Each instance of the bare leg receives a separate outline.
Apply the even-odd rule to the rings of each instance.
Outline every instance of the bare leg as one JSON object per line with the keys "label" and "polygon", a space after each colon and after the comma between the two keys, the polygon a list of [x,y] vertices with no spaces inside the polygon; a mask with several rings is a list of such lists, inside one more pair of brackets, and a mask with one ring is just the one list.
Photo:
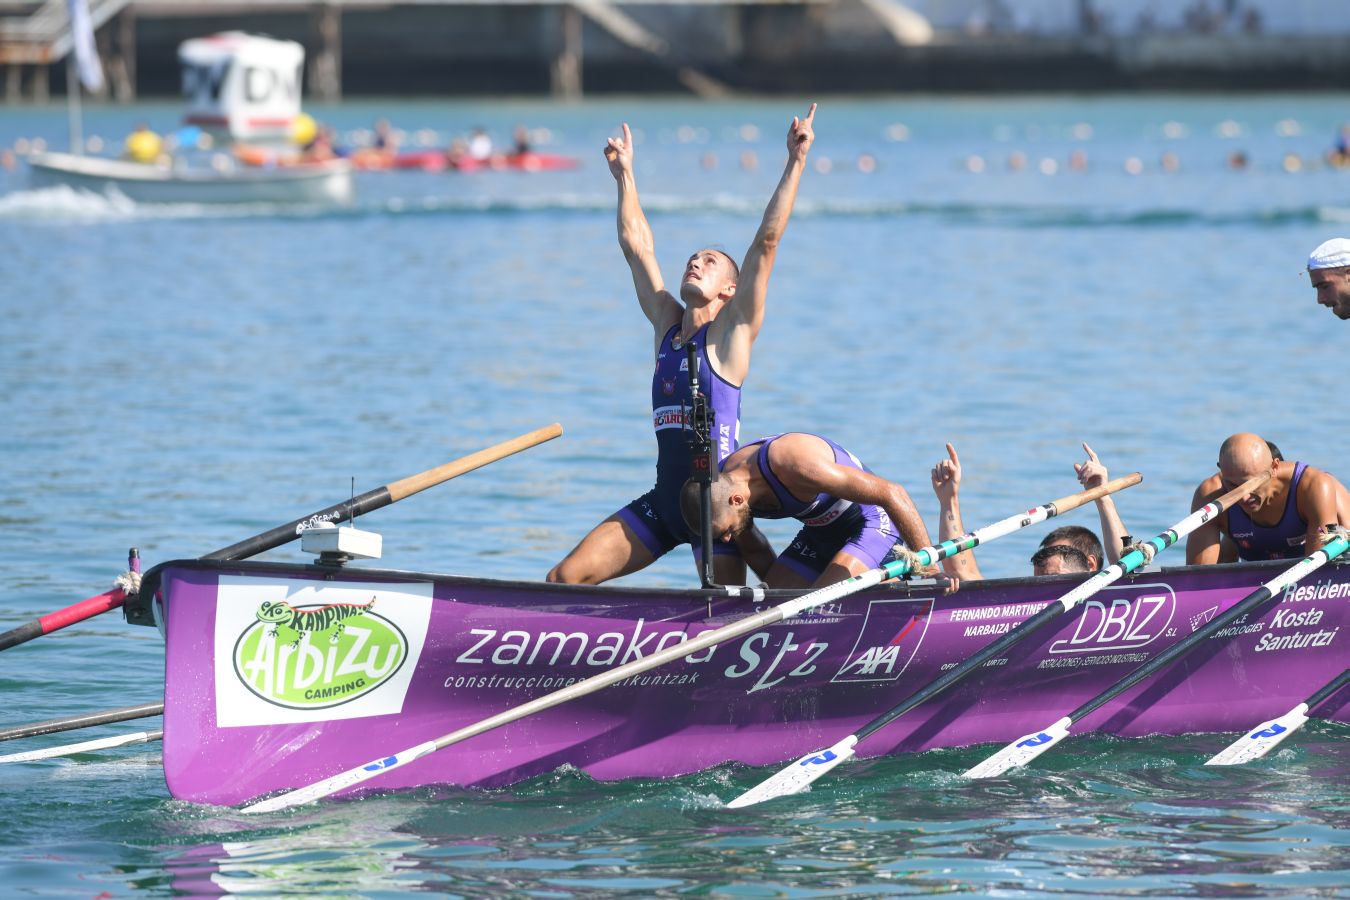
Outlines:
{"label": "bare leg", "polygon": [[865,572],[870,568],[866,563],[847,553],[838,552],[811,587],[817,589],[837,583]]}
{"label": "bare leg", "polygon": [[655,558],[630,527],[615,515],[611,515],[585,536],[579,544],[547,574],[547,581],[555,583],[584,584],[596,584],[638,571],[652,563]]}

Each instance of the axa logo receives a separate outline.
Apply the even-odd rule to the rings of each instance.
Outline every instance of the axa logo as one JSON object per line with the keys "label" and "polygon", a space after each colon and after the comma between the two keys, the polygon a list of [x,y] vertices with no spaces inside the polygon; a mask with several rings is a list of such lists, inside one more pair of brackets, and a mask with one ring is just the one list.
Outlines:
{"label": "axa logo", "polygon": [[1139,587],[1156,591],[1160,586],[1163,592],[1143,593],[1131,600],[1120,596],[1109,601],[1090,600],[1086,602],[1075,623],[1074,632],[1069,638],[1057,640],[1050,645],[1049,652],[1054,654],[1102,652],[1137,648],[1148,644],[1164,634],[1175,612],[1175,596],[1168,587],[1153,585]]}
{"label": "axa logo", "polygon": [[900,677],[916,654],[926,633],[934,601],[890,600],[874,600],[869,603],[868,612],[852,651],[833,678],[832,682],[893,681]]}
{"label": "axa logo", "polygon": [[408,640],[396,624],[374,612],[375,598],[367,602],[293,607],[282,600],[260,604],[253,621],[240,634],[234,646],[233,669],[241,684],[260,699],[280,707],[306,710],[338,706],[370,693],[394,675],[408,657]]}

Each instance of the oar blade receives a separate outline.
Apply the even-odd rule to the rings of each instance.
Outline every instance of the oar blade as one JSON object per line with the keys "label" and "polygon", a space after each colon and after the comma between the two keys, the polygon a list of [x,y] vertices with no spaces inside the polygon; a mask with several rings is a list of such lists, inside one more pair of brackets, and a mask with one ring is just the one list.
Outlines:
{"label": "oar blade", "polygon": [[405,765],[438,749],[436,742],[429,741],[390,756],[375,760],[314,783],[241,807],[239,811],[243,813],[261,813],[278,811],[316,801]]}
{"label": "oar blade", "polygon": [[828,749],[807,754],[726,804],[727,808],[743,808],[779,797],[793,795],[804,791],[815,781],[840,764],[853,756],[857,738],[851,735]]}
{"label": "oar blade", "polygon": [[1240,765],[1265,756],[1308,720],[1306,704],[1300,704],[1292,710],[1277,718],[1264,722],[1206,761],[1205,765]]}
{"label": "oar blade", "polygon": [[963,773],[962,778],[979,779],[997,777],[1014,768],[1024,766],[1068,736],[1068,730],[1071,720],[1066,716],[1043,730],[1025,735],[974,767]]}
{"label": "oar blade", "polygon": [[140,732],[63,745],[36,750],[0,756],[0,763],[23,762],[34,761],[73,755],[141,743],[153,742],[162,739],[162,730],[152,732]]}

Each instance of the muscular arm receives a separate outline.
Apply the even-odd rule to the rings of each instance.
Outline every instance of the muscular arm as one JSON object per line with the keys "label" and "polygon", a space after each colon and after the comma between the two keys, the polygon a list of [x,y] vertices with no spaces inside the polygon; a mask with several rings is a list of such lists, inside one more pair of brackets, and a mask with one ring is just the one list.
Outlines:
{"label": "muscular arm", "polygon": [[742,384],[748,374],[752,345],[757,337],[763,321],[769,278],[775,262],[778,247],[791,215],[808,151],[814,139],[812,128],[816,105],[812,105],[805,119],[794,118],[788,133],[788,159],[783,173],[765,211],[761,224],[744,258],[736,291],[725,309],[718,315],[709,331],[710,352],[715,353],[714,362],[721,374],[733,384]]}
{"label": "muscular arm", "polygon": [[655,256],[653,235],[640,203],[632,168],[633,152],[632,136],[628,125],[623,123],[623,139],[610,138],[604,152],[612,174],[616,181],[618,194],[617,213],[617,228],[619,245],[630,268],[636,293],[642,310],[653,326],[657,343],[670,327],[680,321],[683,311],[678,301],[666,290]]}
{"label": "muscular arm", "polygon": [[[931,472],[933,489],[939,501],[939,541],[943,542],[961,537],[965,534],[960,508],[959,489],[962,471],[954,446],[947,443],[948,459],[940,461]],[[963,582],[982,580],[982,575],[973,551],[965,551],[942,560],[942,567],[947,574]]]}
{"label": "muscular arm", "polygon": [[1321,546],[1323,535],[1320,531],[1321,526],[1339,523],[1337,496],[1335,480],[1328,473],[1318,470],[1305,469],[1304,477],[1300,480],[1296,501],[1299,514],[1307,524],[1304,548],[1309,555]]}
{"label": "muscular arm", "polygon": [[[1106,559],[1100,562],[1099,568],[1104,568],[1119,561],[1122,554],[1123,539],[1128,533],[1117,511],[1113,498],[1108,495],[1096,500],[1102,532],[1102,539]],[[1091,489],[1107,483],[1110,474],[1090,446],[1084,442],[1082,446],[1088,455],[1088,460],[1074,467],[1081,485],[1086,489]]]}
{"label": "muscular arm", "polygon": [[[1227,512],[1191,532],[1187,539],[1186,550],[1186,561],[1188,565],[1206,565],[1236,561],[1238,557],[1236,546],[1219,527],[1221,522],[1227,524]],[[1201,483],[1193,494],[1192,513],[1224,493],[1220,478],[1216,475]]]}
{"label": "muscular arm", "polygon": [[917,550],[930,545],[929,534],[907,491],[899,485],[861,470],[840,465],[834,461],[832,449],[821,438],[804,434],[791,434],[778,439],[770,450],[773,467],[786,487],[798,496],[809,496],[815,493],[826,493],[838,498],[883,507],[909,548]]}

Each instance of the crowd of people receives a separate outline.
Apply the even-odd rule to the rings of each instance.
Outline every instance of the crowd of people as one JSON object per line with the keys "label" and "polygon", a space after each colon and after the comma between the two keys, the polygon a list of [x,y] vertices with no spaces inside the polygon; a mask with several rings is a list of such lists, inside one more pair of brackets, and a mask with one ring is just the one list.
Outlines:
{"label": "crowd of people", "polygon": [[[618,187],[617,232],[641,308],[653,328],[652,413],[658,448],[656,485],[597,525],[547,574],[550,582],[595,584],[636,572],[682,544],[690,544],[699,566],[704,493],[710,496],[714,581],[723,584],[744,584],[748,568],[769,588],[816,588],[841,581],[932,543],[924,522],[906,488],[874,473],[840,443],[815,433],[786,433],[740,442],[741,388],[749,372],[753,346],[765,316],[769,280],[813,142],[815,103],[804,117],[794,117],[787,131],[787,162],[749,249],[740,262],[721,247],[703,247],[687,257],[677,296],[668,289],[657,263],[653,234],[641,206],[633,170],[634,142],[628,125],[605,145],[604,156]],[[1285,460],[1276,445],[1251,432],[1228,436],[1218,448],[1217,471],[1199,483],[1191,500],[1194,511],[1266,473],[1269,477],[1187,537],[1186,563],[1199,566],[1245,560],[1301,558],[1350,525],[1350,493],[1333,474],[1304,462]],[[1096,500],[1103,538],[1078,525],[1052,530],[1031,559],[1033,576],[1094,572],[1119,560],[1132,541],[1110,495]],[[1341,319],[1350,319],[1350,238],[1334,238],[1313,249],[1305,265],[1318,301]],[[939,541],[965,535],[959,500],[962,466],[954,445],[946,445],[947,456],[933,467],[930,480],[939,505]],[[690,362],[714,421],[710,439],[720,470],[710,487],[691,477],[690,412],[694,407]],[[754,520],[796,518],[802,526],[786,549],[776,555]],[[942,561],[952,588],[983,577],[973,553],[967,551]],[[1108,469],[1085,442],[1086,460],[1073,466],[1079,483],[1087,490],[1108,483]],[[923,577],[939,573],[910,556],[912,570]]]}

